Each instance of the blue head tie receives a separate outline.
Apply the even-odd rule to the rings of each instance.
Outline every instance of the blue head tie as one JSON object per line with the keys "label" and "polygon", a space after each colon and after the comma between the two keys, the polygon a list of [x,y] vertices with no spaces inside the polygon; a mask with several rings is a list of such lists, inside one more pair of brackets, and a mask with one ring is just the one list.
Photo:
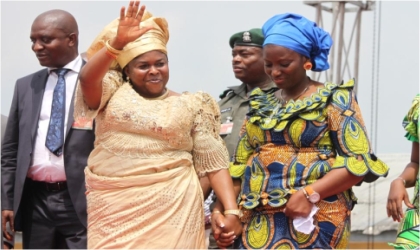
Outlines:
{"label": "blue head tie", "polygon": [[331,36],[327,32],[320,28],[313,22],[300,15],[290,13],[286,13],[274,16],[264,23],[262,28],[264,39],[263,47],[268,44],[272,44],[288,48],[308,58],[310,58],[313,65],[312,70],[315,71],[323,71],[329,69],[328,54],[333,42]]}

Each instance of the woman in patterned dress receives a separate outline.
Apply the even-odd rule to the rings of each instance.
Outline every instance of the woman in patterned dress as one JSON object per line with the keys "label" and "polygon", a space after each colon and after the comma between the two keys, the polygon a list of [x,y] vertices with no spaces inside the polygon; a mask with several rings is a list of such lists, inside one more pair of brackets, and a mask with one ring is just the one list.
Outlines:
{"label": "woman in patterned dress", "polygon": [[[265,39],[263,49],[266,72],[278,87],[267,91],[255,88],[250,95],[250,107],[237,148],[229,169],[234,181],[235,190],[239,196],[239,206],[243,213],[241,217],[243,228],[238,247],[247,249],[346,248],[350,234],[350,213],[357,200],[351,188],[363,182],[371,182],[388,173],[388,167],[375,156],[370,144],[360,109],[353,91],[354,79],[341,84],[316,82],[307,76],[307,70],[322,71],[329,69],[328,55],[332,42],[330,35],[314,23],[299,15],[287,13],[272,17],[262,27]],[[217,223],[224,220],[223,214],[215,213],[213,217],[213,224],[221,247],[228,245],[236,235],[218,232]],[[304,218],[311,219],[310,212],[315,213],[313,217],[313,228],[295,228],[294,219]],[[223,206],[216,203],[215,210],[223,212]]]}
{"label": "woman in patterned dress", "polygon": [[[417,94],[413,101],[408,113],[404,118],[403,122],[403,126],[406,131],[405,137],[412,142],[411,162],[408,163],[401,175],[391,182],[391,184],[388,197],[387,210],[388,217],[392,217],[394,221],[400,222],[398,233],[395,243],[389,243],[396,249],[419,249],[419,179],[418,175],[419,171],[419,120],[420,94]],[[411,204],[406,189],[414,186],[414,195]],[[402,207],[402,201],[406,204],[407,209],[404,215]]]}
{"label": "woman in patterned dress", "polygon": [[[169,72],[166,45],[169,38],[167,23],[164,18],[154,17],[137,1],[131,1],[126,12],[124,6],[120,12],[120,18],[113,21],[101,32],[88,51],[89,60],[81,71],[75,106],[75,120],[83,122],[95,117],[95,147],[88,160],[88,165],[85,169],[87,191],[88,217],[88,248],[98,249],[157,248],[161,249],[186,248],[194,249],[205,248],[203,197],[198,176],[208,175],[212,187],[225,206],[234,211],[238,209],[235,198],[232,181],[228,171],[229,162],[227,149],[219,135],[220,113],[217,103],[209,94],[203,92],[178,94],[168,89]],[[226,220],[226,228],[241,227],[239,218],[232,216]]]}

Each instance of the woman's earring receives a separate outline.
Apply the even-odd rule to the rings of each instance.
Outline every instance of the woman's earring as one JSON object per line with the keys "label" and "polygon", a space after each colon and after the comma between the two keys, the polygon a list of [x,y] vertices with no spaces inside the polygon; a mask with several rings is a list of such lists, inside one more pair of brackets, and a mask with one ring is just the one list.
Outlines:
{"label": "woman's earring", "polygon": [[310,62],[306,62],[306,64],[305,62],[303,66],[305,70],[311,70],[312,68],[312,63]]}
{"label": "woman's earring", "polygon": [[126,78],[126,80],[129,84],[130,83],[130,79],[128,75]]}

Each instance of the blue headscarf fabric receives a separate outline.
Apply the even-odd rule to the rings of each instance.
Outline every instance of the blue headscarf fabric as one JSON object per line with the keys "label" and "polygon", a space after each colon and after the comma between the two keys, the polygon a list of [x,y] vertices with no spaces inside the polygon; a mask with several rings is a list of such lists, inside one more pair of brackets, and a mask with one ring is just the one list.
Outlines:
{"label": "blue headscarf fabric", "polygon": [[266,21],[262,28],[263,34],[265,39],[263,45],[263,47],[268,44],[272,44],[288,48],[308,58],[310,58],[313,65],[312,71],[323,71],[329,69],[328,54],[333,42],[331,36],[327,32],[320,28],[313,22],[300,15],[288,13],[273,16],[273,17]]}

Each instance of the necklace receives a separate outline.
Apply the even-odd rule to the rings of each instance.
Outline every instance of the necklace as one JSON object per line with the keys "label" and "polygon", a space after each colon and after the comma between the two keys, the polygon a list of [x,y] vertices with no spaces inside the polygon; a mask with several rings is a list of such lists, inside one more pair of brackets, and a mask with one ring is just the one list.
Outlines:
{"label": "necklace", "polygon": [[286,101],[284,97],[283,96],[283,89],[280,90],[280,95],[281,99],[280,101],[283,106],[289,102],[289,101],[293,99],[294,100],[295,100],[301,96],[308,90],[309,86],[309,84],[300,94]]}
{"label": "necklace", "polygon": [[151,100],[162,100],[166,98],[167,96],[168,98],[169,92],[169,91],[166,87],[165,89],[165,93],[160,96],[153,98],[146,98],[144,99]]}

